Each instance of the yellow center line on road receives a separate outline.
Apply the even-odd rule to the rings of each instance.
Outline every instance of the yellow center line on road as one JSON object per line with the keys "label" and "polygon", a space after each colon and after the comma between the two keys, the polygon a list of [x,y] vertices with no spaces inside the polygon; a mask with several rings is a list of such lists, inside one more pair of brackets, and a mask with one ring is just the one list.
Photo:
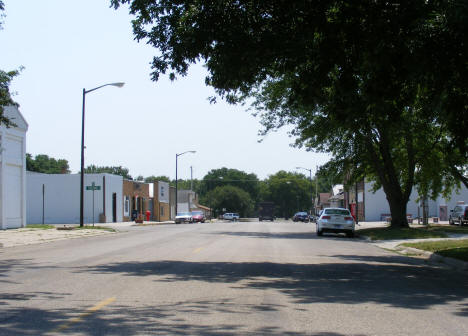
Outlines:
{"label": "yellow center line on road", "polygon": [[192,252],[195,253],[199,253],[200,251],[204,249],[204,247],[200,247],[196,249]]}
{"label": "yellow center line on road", "polygon": [[64,323],[53,330],[52,329],[51,333],[56,333],[64,330],[70,327],[71,325],[79,322],[84,318],[90,315],[108,305],[116,300],[115,296],[107,299],[100,302],[94,306],[90,308],[89,308],[78,316],[71,319],[65,323]]}

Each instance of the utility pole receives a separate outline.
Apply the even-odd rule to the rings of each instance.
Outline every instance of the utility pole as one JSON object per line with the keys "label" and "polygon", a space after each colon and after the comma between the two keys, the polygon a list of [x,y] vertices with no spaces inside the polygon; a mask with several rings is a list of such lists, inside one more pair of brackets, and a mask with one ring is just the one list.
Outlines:
{"label": "utility pole", "polygon": [[316,172],[315,177],[316,181],[315,200],[314,205],[315,203],[314,216],[317,212],[318,195],[318,165],[316,165]]}
{"label": "utility pole", "polygon": [[193,168],[194,167],[190,166],[191,174],[191,183],[190,190],[193,191]]}

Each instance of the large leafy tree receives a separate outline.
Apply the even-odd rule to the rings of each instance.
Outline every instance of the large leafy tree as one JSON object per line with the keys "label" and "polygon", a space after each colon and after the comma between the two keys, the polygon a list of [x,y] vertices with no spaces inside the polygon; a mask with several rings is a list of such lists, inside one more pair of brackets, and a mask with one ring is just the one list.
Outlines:
{"label": "large leafy tree", "polygon": [[274,201],[275,207],[276,215],[282,217],[289,218],[294,212],[301,211],[306,211],[312,208],[312,196],[315,192],[315,188],[306,176],[302,174],[283,171],[280,171],[275,174],[269,176],[265,183],[267,186],[268,194],[264,196],[266,201]]}
{"label": "large leafy tree", "polygon": [[250,174],[240,170],[227,168],[214,169],[208,172],[203,178],[198,190],[203,195],[219,186],[233,186],[241,189],[247,192],[254,201],[257,200],[259,193],[259,180],[256,174],[250,173]]}
{"label": "large leafy tree", "polygon": [[215,214],[221,214],[224,208],[226,212],[238,212],[241,217],[246,217],[251,215],[254,207],[254,202],[250,196],[249,193],[240,188],[230,185],[224,186],[219,186],[208,192],[203,201],[211,207],[214,210]]}
{"label": "large leafy tree", "polygon": [[68,161],[64,159],[57,159],[47,156],[49,155],[41,154],[37,155],[33,158],[31,154],[27,153],[26,156],[26,170],[30,171],[49,174],[68,174],[70,173]]}
{"label": "large leafy tree", "polygon": [[392,226],[406,226],[406,205],[414,184],[425,194],[449,190],[455,181],[466,179],[467,153],[466,121],[468,117],[467,35],[468,9],[464,1],[391,1],[377,0],[337,1],[325,0],[295,1],[233,0],[208,1],[196,0],[177,1],[161,0],[110,0],[115,7],[129,2],[131,13],[136,15],[133,25],[136,40],[145,40],[161,52],[153,61],[153,80],[169,71],[172,80],[178,75],[186,75],[190,64],[203,61],[208,71],[206,84],[213,86],[219,95],[234,103],[254,97],[254,104],[265,126],[264,133],[290,123],[296,126],[292,134],[296,139],[296,145],[333,154],[329,167],[349,177],[349,181],[364,177],[374,180],[377,187],[383,186],[392,214]]}

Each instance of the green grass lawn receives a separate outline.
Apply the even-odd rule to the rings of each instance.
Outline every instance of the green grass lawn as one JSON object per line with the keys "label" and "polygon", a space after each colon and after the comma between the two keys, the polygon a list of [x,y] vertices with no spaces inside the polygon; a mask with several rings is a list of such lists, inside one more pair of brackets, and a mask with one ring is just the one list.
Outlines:
{"label": "green grass lawn", "polygon": [[380,228],[373,228],[360,230],[356,231],[358,235],[370,237],[371,240],[381,240],[404,239],[413,239],[436,238],[445,238],[449,236],[446,234],[468,234],[468,226],[460,226],[435,225],[431,225],[427,227],[408,228],[396,229],[388,227]]}
{"label": "green grass lawn", "polygon": [[29,224],[25,227],[27,228],[42,229],[51,229],[56,228],[52,225],[42,224]]}
{"label": "green grass lawn", "polygon": [[396,229],[388,227],[383,228],[374,228],[359,230],[355,232],[360,236],[366,236],[373,240],[383,240],[406,239],[412,239],[435,238],[445,238],[448,236],[443,232],[435,231],[431,231],[424,228],[406,228]]}
{"label": "green grass lawn", "polygon": [[468,234],[468,226],[454,226],[440,225],[434,224],[436,225],[431,225],[427,228],[422,228],[429,231],[436,232],[442,232],[451,233],[458,234],[456,233],[463,234]]}
{"label": "green grass lawn", "polygon": [[436,253],[443,256],[457,259],[465,261],[468,261],[468,239],[461,240],[452,240],[436,241],[428,242],[410,243],[406,243],[402,244],[402,245]]}

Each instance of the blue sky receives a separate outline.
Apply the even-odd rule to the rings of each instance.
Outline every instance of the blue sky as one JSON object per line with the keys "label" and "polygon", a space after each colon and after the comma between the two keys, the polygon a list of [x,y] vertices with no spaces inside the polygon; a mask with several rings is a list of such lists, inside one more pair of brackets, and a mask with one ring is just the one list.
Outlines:
{"label": "blue sky", "polygon": [[0,35],[1,54],[0,70],[12,70],[24,65],[24,69],[10,87],[17,93],[14,98],[20,105],[20,109],[30,126],[27,136],[27,152],[67,159],[73,174],[79,170],[80,160],[82,88],[90,89],[106,83],[125,82],[124,88],[106,87],[86,95],[85,165],[120,165],[129,168],[131,176],[165,175],[175,178],[175,154],[189,150],[196,150],[197,154],[187,154],[179,158],[179,178],[190,178],[190,166],[193,166],[194,178],[201,178],[211,169],[225,167],[239,169],[263,178],[282,170],[293,171],[296,166],[312,168],[327,161],[328,155],[308,152],[290,146],[294,139],[287,137],[287,130],[281,130],[267,136],[262,143],[258,143],[260,123],[245,107],[229,105],[219,100],[217,104],[210,104],[206,98],[214,94],[212,89],[204,85],[205,69],[200,65],[193,66],[188,76],[172,82],[164,75],[157,83],[150,80],[150,62],[157,51],[143,43],[134,41],[128,10],[124,7],[116,11],[110,8],[108,0],[4,0],[6,17]]}

